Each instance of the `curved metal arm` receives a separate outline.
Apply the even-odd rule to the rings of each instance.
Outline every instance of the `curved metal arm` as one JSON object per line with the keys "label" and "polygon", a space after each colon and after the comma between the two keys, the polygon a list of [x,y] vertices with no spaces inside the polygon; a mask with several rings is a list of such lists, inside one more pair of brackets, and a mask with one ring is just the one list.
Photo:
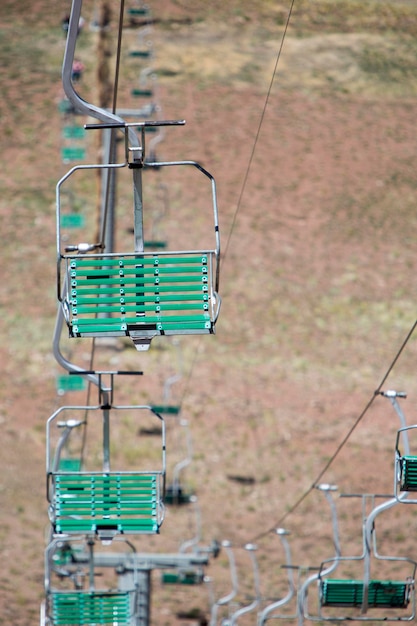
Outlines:
{"label": "curved metal arm", "polygon": [[[119,116],[85,101],[80,96],[75,90],[72,80],[72,70],[78,33],[78,27],[82,6],[83,0],[72,0],[72,5],[62,70],[62,82],[64,91],[68,99],[77,111],[86,115],[105,122],[122,122],[124,125],[124,120]],[[140,148],[139,140],[133,129],[129,129],[129,139],[133,147]]]}
{"label": "curved metal arm", "polygon": [[176,464],[173,470],[173,484],[174,494],[179,492],[180,484],[180,475],[181,471],[187,467],[191,463],[192,459],[192,448],[191,433],[188,424],[188,420],[181,420],[179,425],[186,429],[186,442],[187,454],[185,458],[181,461]]}
{"label": "curved metal arm", "polygon": [[340,541],[339,536],[336,505],[333,498],[332,493],[337,490],[337,486],[326,484],[316,485],[316,488],[323,492],[330,506],[332,519],[333,535],[333,539],[335,551],[335,556],[329,563],[328,567],[321,569],[319,573],[314,574],[307,578],[301,587],[298,599],[298,622],[299,626],[303,624],[305,615],[304,606],[307,596],[309,586],[315,581],[319,580],[320,577],[327,575],[334,571],[338,565],[341,555]]}
{"label": "curved metal arm", "polygon": [[221,544],[227,555],[229,564],[232,586],[231,591],[226,595],[220,598],[213,604],[211,609],[210,626],[217,626],[217,616],[219,607],[227,605],[232,601],[237,594],[238,590],[238,581],[236,564],[231,544],[229,541],[225,540]]}
{"label": "curved metal arm", "polygon": [[261,596],[260,591],[259,571],[255,551],[256,553],[257,546],[253,544],[247,544],[244,549],[249,552],[252,563],[253,569],[253,575],[255,591],[255,595],[253,601],[248,605],[242,607],[235,612],[231,617],[230,622],[229,621],[230,626],[235,626],[239,617],[255,609],[259,605]]}
{"label": "curved metal arm", "polygon": [[263,626],[268,619],[270,614],[278,608],[288,603],[293,597],[295,592],[295,588],[291,556],[291,552],[288,540],[287,539],[288,531],[282,528],[277,528],[276,533],[280,538],[285,554],[285,561],[287,568],[287,575],[289,588],[286,595],[279,600],[273,602],[263,609],[258,616],[258,626]]}

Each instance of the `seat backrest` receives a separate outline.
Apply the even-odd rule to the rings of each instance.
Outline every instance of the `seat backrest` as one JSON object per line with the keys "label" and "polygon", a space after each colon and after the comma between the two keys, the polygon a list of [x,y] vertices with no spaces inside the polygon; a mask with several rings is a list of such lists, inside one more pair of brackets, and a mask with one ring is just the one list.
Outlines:
{"label": "seat backrest", "polygon": [[53,626],[79,626],[98,625],[103,626],[124,625],[128,626],[131,620],[130,609],[130,592],[106,592],[94,591],[90,592],[80,591],[72,592],[52,592],[48,600],[49,617]]}

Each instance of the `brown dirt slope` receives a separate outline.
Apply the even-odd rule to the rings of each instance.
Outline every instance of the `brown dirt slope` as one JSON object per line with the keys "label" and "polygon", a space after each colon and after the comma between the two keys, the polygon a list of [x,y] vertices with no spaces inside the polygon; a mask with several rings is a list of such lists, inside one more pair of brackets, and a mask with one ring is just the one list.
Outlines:
{"label": "brown dirt slope", "polygon": [[[270,598],[282,584],[282,557],[271,529],[279,522],[290,530],[295,563],[313,567],[332,554],[330,518],[312,484],[317,480],[337,483],[343,493],[391,493],[397,418],[388,400],[378,396],[326,471],[322,472],[379,386],[409,392],[405,408],[409,424],[416,422],[415,339],[413,334],[392,370],[388,369],[415,321],[417,151],[415,137],[417,80],[416,59],[417,10],[414,1],[296,0],[276,73],[272,79],[288,9],[286,2],[185,2],[166,0],[148,3],[157,19],[152,32],[161,106],[166,119],[186,119],[187,127],[170,131],[159,149],[163,158],[195,158],[214,174],[218,187],[223,253],[221,280],[222,308],[216,337],[181,341],[183,376],[175,389],[193,436],[194,460],[186,475],[200,499],[203,545],[215,538],[232,540],[236,546],[244,596],[251,584],[242,544],[257,541],[263,593]],[[43,552],[48,524],[44,471],[46,419],[62,401],[55,393],[56,364],[50,350],[55,316],[55,184],[66,168],[59,161],[61,121],[56,107],[60,97],[60,67],[64,46],[60,22],[69,2],[3,0],[0,9],[1,148],[0,199],[3,268],[0,286],[1,355],[3,366],[0,388],[1,470],[0,486],[1,526],[0,625],[28,626],[36,623],[43,592]],[[174,353],[158,342],[148,354],[139,356],[127,347],[103,346],[96,355],[98,367],[144,369],[144,380],[124,393],[134,402],[158,401],[165,378],[176,369]],[[163,229],[174,249],[192,233],[204,237],[211,224],[199,191],[167,174],[171,210]],[[412,505],[387,517],[381,532],[384,553],[417,558],[411,534],[416,514]],[[196,606],[207,611],[207,590],[162,590],[155,579],[154,624],[175,624],[175,611]],[[186,513],[169,511],[160,538],[139,545],[140,550],[173,550],[194,531]],[[95,37],[87,28],[80,39],[80,55],[87,66],[82,95],[94,99]],[[343,533],[347,552],[357,549],[360,527],[356,510],[344,501]],[[229,589],[224,555],[209,568],[216,597]],[[66,353],[88,365],[90,344],[73,347],[65,340]],[[137,68],[124,63],[120,93],[127,96]],[[169,468],[179,456],[173,428],[168,441]],[[132,43],[138,32],[126,22],[125,41]],[[85,0],[86,23],[93,17],[93,1]],[[235,475],[252,479],[245,485],[227,478]]]}

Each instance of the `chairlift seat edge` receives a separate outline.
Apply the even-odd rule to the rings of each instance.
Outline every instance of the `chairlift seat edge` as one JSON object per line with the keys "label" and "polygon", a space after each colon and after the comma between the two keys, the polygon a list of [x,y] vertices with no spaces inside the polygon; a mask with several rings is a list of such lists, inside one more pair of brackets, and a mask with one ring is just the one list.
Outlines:
{"label": "chairlift seat edge", "polygon": [[[331,607],[361,607],[363,602],[364,581],[360,580],[354,580],[328,579],[320,581],[320,597],[322,606]],[[370,580],[368,588],[368,608],[406,608],[409,603],[409,595],[414,583],[410,581],[376,580]]]}

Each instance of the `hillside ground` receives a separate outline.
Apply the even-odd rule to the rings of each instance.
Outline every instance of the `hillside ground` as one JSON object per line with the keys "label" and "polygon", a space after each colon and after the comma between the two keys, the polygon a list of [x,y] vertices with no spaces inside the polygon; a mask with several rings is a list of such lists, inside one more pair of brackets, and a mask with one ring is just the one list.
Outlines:
{"label": "hillside ground", "polygon": [[[403,405],[409,424],[416,422],[415,364],[417,351],[414,330],[417,217],[415,207],[417,180],[415,131],[417,82],[416,59],[417,11],[414,2],[296,1],[277,67],[288,7],[285,3],[195,2],[148,2],[157,19],[152,31],[160,101],[165,119],[186,119],[186,127],[169,131],[158,148],[161,158],[196,158],[217,180],[223,254],[221,272],[222,307],[215,337],[181,340],[181,380],[171,389],[193,434],[193,461],[185,477],[197,494],[201,512],[202,544],[229,539],[236,547],[243,599],[252,591],[247,556],[241,547],[247,542],[257,542],[263,595],[270,597],[283,587],[282,556],[273,529],[277,524],[290,529],[294,564],[313,567],[332,554],[331,525],[323,498],[312,486],[317,482],[337,483],[342,493],[392,493],[395,437],[399,422],[389,401],[373,391],[390,388],[409,393]],[[55,378],[60,371],[50,351],[55,317],[55,184],[66,168],[61,162],[60,69],[64,47],[61,20],[69,3],[38,0],[17,3],[3,0],[0,10],[1,146],[0,199],[3,269],[0,291],[1,344],[0,421],[1,436],[0,625],[29,626],[36,622],[43,593],[43,554],[48,526],[45,490],[45,421],[64,400],[56,395]],[[167,377],[178,372],[176,352],[157,339],[148,354],[139,355],[126,343],[97,346],[96,368],[143,369],[144,379],[122,392],[133,402],[158,402]],[[172,174],[158,173],[159,179],[150,180],[151,189],[161,183],[169,189],[170,213],[161,228],[174,249],[190,235],[211,233],[210,206],[192,184],[183,188]],[[153,624],[179,624],[176,613],[196,607],[208,612],[208,589],[163,589],[154,574]],[[414,506],[397,507],[382,525],[383,554],[417,558],[413,537]],[[195,532],[195,520],[190,512],[169,510],[159,537],[140,542],[140,551],[174,551]],[[86,71],[80,90],[94,102],[95,35],[87,29],[94,12],[93,2],[84,1],[87,26],[78,43]],[[360,537],[360,512],[342,501],[342,528],[346,555],[356,550]],[[229,582],[224,553],[208,569],[216,597],[227,593]],[[91,352],[88,342],[74,345],[63,337],[64,352],[87,366]],[[181,458],[178,430],[170,423],[168,443],[169,469]],[[125,62],[125,93],[136,70]],[[133,42],[138,28],[126,22],[125,38]],[[253,615],[241,620],[253,624]]]}

